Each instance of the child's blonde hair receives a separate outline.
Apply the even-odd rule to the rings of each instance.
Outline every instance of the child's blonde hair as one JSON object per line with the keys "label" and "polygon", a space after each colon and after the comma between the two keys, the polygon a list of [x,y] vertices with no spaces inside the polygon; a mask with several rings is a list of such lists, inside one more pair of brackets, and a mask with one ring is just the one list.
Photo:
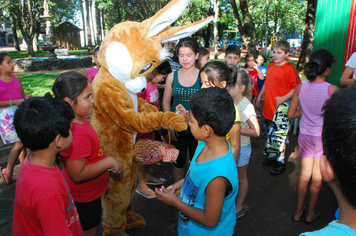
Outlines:
{"label": "child's blonde hair", "polygon": [[252,85],[251,87],[251,83],[250,76],[246,71],[242,70],[239,70],[239,68],[236,72],[236,74],[232,76],[236,76],[236,83],[240,86],[245,86],[245,89],[242,94],[246,97],[248,97],[250,93]]}

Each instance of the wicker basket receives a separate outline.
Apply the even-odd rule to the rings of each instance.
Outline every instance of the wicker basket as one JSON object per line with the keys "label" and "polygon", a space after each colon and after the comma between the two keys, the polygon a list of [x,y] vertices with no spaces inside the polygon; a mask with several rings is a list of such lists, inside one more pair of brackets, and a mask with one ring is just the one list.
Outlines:
{"label": "wicker basket", "polygon": [[151,165],[161,161],[168,162],[175,161],[179,154],[179,150],[175,149],[174,145],[170,145],[171,141],[171,136],[169,131],[168,133],[169,140],[168,144],[164,142],[147,139],[142,139],[138,140],[134,146],[133,153],[133,158],[135,162],[146,165]]}

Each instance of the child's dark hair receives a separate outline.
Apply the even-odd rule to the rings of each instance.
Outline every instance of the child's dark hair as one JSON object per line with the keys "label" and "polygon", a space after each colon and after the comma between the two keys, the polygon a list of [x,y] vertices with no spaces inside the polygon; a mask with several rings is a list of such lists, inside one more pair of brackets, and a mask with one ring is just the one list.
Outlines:
{"label": "child's dark hair", "polygon": [[265,57],[264,53],[259,53],[256,59],[260,56],[263,58],[264,62],[263,64],[266,63],[266,55]]}
{"label": "child's dark hair", "polygon": [[70,72],[65,72],[59,75],[58,76],[55,81],[52,87],[52,91],[54,94],[56,98],[63,99],[66,97],[70,98],[75,104],[77,100],[77,97],[81,94],[88,84],[89,82],[87,78],[83,75],[77,72],[73,71],[68,71]]}
{"label": "child's dark hair", "polygon": [[324,153],[333,168],[341,190],[346,200],[356,209],[356,127],[356,108],[355,104],[356,98],[356,85],[352,85],[344,89],[340,89],[334,93],[330,99],[325,102],[323,109],[324,123],[323,127],[322,138],[324,150]]}
{"label": "child's dark hair", "polygon": [[5,58],[5,56],[9,56],[9,57],[11,56],[7,53],[0,52],[0,64],[2,64]]}
{"label": "child's dark hair", "polygon": [[58,134],[64,137],[68,137],[70,133],[71,123],[75,116],[75,114],[71,106],[63,100],[47,97],[35,97],[26,100],[19,106],[14,116],[14,126],[19,138],[24,145],[32,151],[36,151],[48,148],[49,144],[53,141]]}
{"label": "child's dark hair", "polygon": [[314,52],[311,55],[308,63],[305,64],[304,68],[304,72],[310,82],[315,80],[317,76],[321,75],[329,68],[331,68],[335,61],[335,60],[333,56],[328,50],[324,49],[319,49]]}
{"label": "child's dark hair", "polygon": [[163,61],[160,65],[155,68],[156,71],[157,69],[157,74],[167,75],[171,73],[172,71],[170,63],[167,59],[166,61]]}
{"label": "child's dark hair", "polygon": [[236,45],[230,45],[226,48],[225,55],[232,54],[230,53],[240,56],[241,52],[241,49]]}
{"label": "child's dark hair", "polygon": [[232,77],[231,74],[231,68],[224,63],[219,61],[211,61],[213,62],[208,62],[201,70],[201,72],[205,72],[208,78],[210,84],[214,85],[215,86],[222,87],[220,82],[226,81],[226,85],[229,86],[234,84],[235,82]]}
{"label": "child's dark hair", "polygon": [[[187,38],[180,39],[177,45],[176,46],[176,50],[175,50],[177,55],[179,56],[179,49],[182,47],[187,47],[191,49],[194,53],[194,54],[198,54],[199,52],[199,43],[198,45],[197,41],[190,37],[185,37]],[[197,59],[195,62],[195,66],[198,68],[199,68],[199,64]]]}
{"label": "child's dark hair", "polygon": [[213,130],[216,135],[221,137],[225,136],[229,132],[233,125],[235,120],[235,107],[232,98],[226,89],[224,89],[217,87],[210,87],[208,88],[202,89],[193,94],[189,100],[190,108],[193,115],[197,121],[199,126],[200,127],[204,125],[209,125]]}
{"label": "child's dark hair", "polygon": [[176,46],[176,53],[179,54],[179,48],[183,47],[187,47],[191,49],[195,54],[199,53],[199,43],[198,45],[197,41],[190,37],[185,37],[187,38],[180,39],[177,45]]}
{"label": "child's dark hair", "polygon": [[237,69],[235,74],[232,74],[232,76],[236,76],[236,83],[240,86],[245,86],[245,89],[242,94],[244,95],[242,96],[248,97],[250,93],[251,89],[251,81],[250,76],[246,71]]}
{"label": "child's dark hair", "polygon": [[200,62],[202,57],[207,56],[205,55],[210,55],[210,51],[205,48],[199,48],[199,55],[198,59],[199,69],[203,68],[202,67],[201,62]]}
{"label": "child's dark hair", "polygon": [[278,48],[284,51],[286,52],[284,53],[289,53],[290,51],[290,45],[287,41],[283,40],[279,40],[281,41],[278,41],[275,43],[273,48]]}
{"label": "child's dark hair", "polygon": [[150,75],[146,77],[147,81],[150,82],[154,79],[153,78],[159,74],[166,76],[172,72],[171,66],[169,61],[167,60],[168,61],[163,61],[160,65],[155,68]]}
{"label": "child's dark hair", "polygon": [[247,64],[248,58],[253,57],[255,62],[256,62],[256,58],[254,54],[250,52],[248,52],[245,57],[245,68],[249,67],[248,66]]}

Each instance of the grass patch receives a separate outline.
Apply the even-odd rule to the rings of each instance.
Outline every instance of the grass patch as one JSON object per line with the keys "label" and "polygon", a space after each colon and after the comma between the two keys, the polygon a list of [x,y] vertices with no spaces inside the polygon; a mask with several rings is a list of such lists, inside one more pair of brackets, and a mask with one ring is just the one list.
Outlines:
{"label": "grass patch", "polygon": [[[27,51],[9,51],[5,53],[7,53],[10,55],[11,59],[17,59],[28,58],[28,54]],[[86,49],[82,49],[84,50],[78,50],[68,51],[68,54],[71,55],[88,55],[88,50]],[[40,50],[35,52],[35,57],[47,57],[49,53],[46,51],[45,51]]]}
{"label": "grass patch", "polygon": [[19,75],[20,78],[22,82],[24,90],[26,94],[30,94],[33,96],[43,96],[48,92],[51,90],[53,84],[55,79],[58,75],[59,73],[55,72],[57,73],[39,73],[27,74]]}
{"label": "grass patch", "polygon": [[[48,73],[34,73],[22,74],[18,74],[21,80],[23,85],[24,91],[26,94],[30,94],[33,96],[43,96],[48,92],[50,91],[54,82],[56,78],[62,71],[58,72]],[[84,74],[86,70],[81,68],[74,71]]]}

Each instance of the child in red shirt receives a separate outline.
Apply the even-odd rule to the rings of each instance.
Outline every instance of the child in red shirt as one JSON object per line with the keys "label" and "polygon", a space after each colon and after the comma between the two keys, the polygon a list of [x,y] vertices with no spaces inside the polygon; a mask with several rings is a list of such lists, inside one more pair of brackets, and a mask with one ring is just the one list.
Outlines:
{"label": "child in red shirt", "polygon": [[53,85],[52,90],[56,98],[60,98],[71,104],[75,114],[72,127],[73,137],[73,141],[71,145],[67,150],[60,153],[61,158],[64,164],[63,172],[76,205],[84,233],[97,235],[101,218],[101,196],[106,192],[108,185],[109,171],[115,174],[121,173],[123,167],[121,162],[112,157],[107,157],[100,145],[97,135],[87,119],[85,117],[91,114],[93,104],[94,100],[92,94],[92,85],[84,75],[71,71],[60,74],[56,79]]}
{"label": "child in red shirt", "polygon": [[257,64],[256,61],[255,55],[251,53],[247,53],[245,59],[246,63],[245,67],[247,70],[251,78],[253,86],[252,87],[252,101],[254,97],[257,96],[258,92],[258,77],[260,80],[264,80],[264,76],[259,69]]}
{"label": "child in red shirt", "polygon": [[74,113],[71,107],[65,101],[46,97],[41,98],[31,98],[23,102],[19,107],[14,116],[14,125],[17,133],[22,142],[31,152],[25,159],[20,167],[16,188],[13,227],[13,235],[17,236],[28,235],[32,236],[51,235],[84,235],[80,224],[79,217],[67,184],[61,172],[55,163],[56,159],[58,153],[68,148],[72,140],[71,124],[74,117]]}

